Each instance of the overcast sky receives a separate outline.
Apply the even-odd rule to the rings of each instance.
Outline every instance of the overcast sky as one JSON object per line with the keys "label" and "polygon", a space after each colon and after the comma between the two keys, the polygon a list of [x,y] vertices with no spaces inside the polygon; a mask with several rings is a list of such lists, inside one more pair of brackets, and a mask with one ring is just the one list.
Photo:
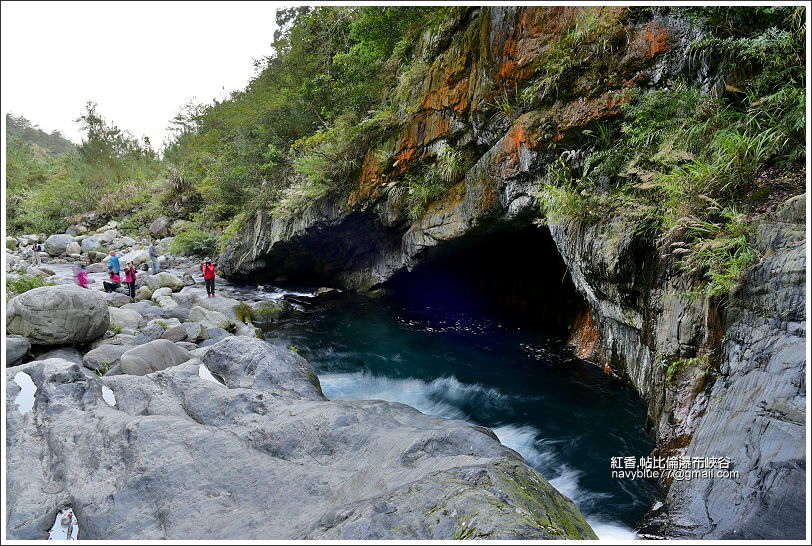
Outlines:
{"label": "overcast sky", "polygon": [[229,92],[243,88],[254,73],[253,60],[269,55],[275,24],[275,10],[280,4],[265,2],[2,2],[2,107],[4,112],[24,116],[47,132],[57,129],[78,144],[82,136],[74,120],[83,112],[87,100],[97,101],[101,116],[138,137],[147,135],[155,147],[162,147],[169,121],[190,98],[205,102],[226,97]]}

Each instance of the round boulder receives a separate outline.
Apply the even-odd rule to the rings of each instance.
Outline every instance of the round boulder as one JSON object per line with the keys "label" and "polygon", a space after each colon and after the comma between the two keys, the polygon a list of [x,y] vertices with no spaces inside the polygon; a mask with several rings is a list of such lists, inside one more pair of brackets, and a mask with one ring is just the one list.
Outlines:
{"label": "round boulder", "polygon": [[170,219],[167,217],[162,215],[157,218],[150,224],[149,228],[149,232],[154,236],[163,237],[169,234]]}
{"label": "round boulder", "polygon": [[59,345],[85,342],[94,340],[104,334],[109,326],[110,318],[105,300],[99,293],[72,285],[59,285],[36,288],[19,295],[9,301],[6,309],[7,333],[25,336],[33,343],[44,345]]}
{"label": "round boulder", "polygon": [[66,253],[67,245],[72,242],[74,238],[70,235],[64,234],[56,234],[48,237],[44,244],[44,250],[51,256],[59,256]]}

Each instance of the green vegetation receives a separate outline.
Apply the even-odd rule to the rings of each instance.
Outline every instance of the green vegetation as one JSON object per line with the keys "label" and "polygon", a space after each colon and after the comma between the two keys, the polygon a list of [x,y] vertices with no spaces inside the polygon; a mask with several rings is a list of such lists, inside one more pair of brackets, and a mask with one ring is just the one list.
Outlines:
{"label": "green vegetation", "polygon": [[42,276],[36,275],[31,275],[24,273],[9,273],[6,277],[7,300],[15,296],[30,290],[44,286],[51,286],[55,284],[45,280]]}
{"label": "green vegetation", "polygon": [[112,334],[117,334],[121,333],[122,329],[123,329],[122,326],[116,323],[111,322],[108,327],[108,331],[114,333]]}
{"label": "green vegetation", "polygon": [[178,254],[203,258],[217,255],[217,237],[213,234],[194,227],[190,227],[177,233],[170,245],[170,249],[173,253]]}
{"label": "green vegetation", "polygon": [[13,232],[60,232],[67,228],[73,216],[93,210],[112,216],[125,213],[148,202],[155,193],[156,184],[162,168],[147,138],[141,142],[103,119],[93,103],[87,103],[85,112],[77,119],[87,136],[78,147],[61,140],[58,132],[47,135],[49,139],[40,144],[44,137],[24,118],[7,118],[7,161],[6,170],[8,231]]}
{"label": "green vegetation", "polygon": [[[620,123],[598,125],[584,131],[584,137],[593,140],[586,155],[565,151],[546,171],[539,196],[545,221],[558,222],[568,217],[593,222],[621,208],[636,208],[639,221],[664,237],[683,268],[702,276],[708,283],[698,296],[721,296],[736,289],[746,269],[759,257],[751,244],[746,204],[763,195],[765,188],[757,188],[753,179],[766,168],[789,169],[804,159],[805,99],[804,46],[803,28],[797,25],[797,9],[785,8],[736,8],[690,9],[690,14],[721,25],[714,35],[691,45],[694,52],[719,58],[730,80],[740,81],[741,87],[728,85],[726,94],[706,94],[685,81],[674,82],[667,88],[636,95],[624,109]],[[764,9],[764,18],[742,17],[741,12],[755,12]]]}
{"label": "green vegetation", "polygon": [[200,196],[184,208],[186,215],[223,233],[222,239],[237,232],[252,213],[261,208],[280,216],[291,215],[330,193],[347,191],[368,151],[399,129],[397,113],[426,68],[424,60],[415,57],[415,45],[425,28],[437,27],[465,8],[385,6],[341,7],[298,7],[277,11],[279,29],[273,39],[275,54],[257,63],[258,73],[244,91],[235,92],[226,100],[208,105],[187,105],[173,121],[174,136],[164,156],[189,185],[188,193]]}

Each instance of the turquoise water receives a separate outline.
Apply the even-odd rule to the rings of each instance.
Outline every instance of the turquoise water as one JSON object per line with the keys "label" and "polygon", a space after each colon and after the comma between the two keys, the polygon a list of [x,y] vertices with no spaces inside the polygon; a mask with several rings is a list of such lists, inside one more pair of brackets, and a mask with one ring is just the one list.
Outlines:
{"label": "turquoise water", "polygon": [[492,428],[503,443],[516,450],[562,492],[573,499],[602,538],[634,538],[631,529],[653,504],[658,493],[656,484],[610,478],[610,458],[616,456],[646,456],[655,445],[643,429],[647,413],[638,395],[616,378],[605,375],[598,366],[573,357],[557,336],[506,324],[462,310],[450,311],[430,307],[344,296],[266,333],[268,340],[295,347],[317,370],[325,395],[332,400],[380,399],[406,403],[428,414],[465,420]]}

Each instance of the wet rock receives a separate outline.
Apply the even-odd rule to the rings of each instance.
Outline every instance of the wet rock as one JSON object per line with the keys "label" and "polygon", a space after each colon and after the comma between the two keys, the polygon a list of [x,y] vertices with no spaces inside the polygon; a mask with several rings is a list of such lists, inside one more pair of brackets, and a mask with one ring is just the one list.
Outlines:
{"label": "wet rock", "polygon": [[251,320],[258,323],[275,322],[290,315],[293,311],[291,304],[285,301],[280,300],[278,301],[261,301],[257,302],[251,307],[250,316]]}
{"label": "wet rock", "polygon": [[73,237],[71,235],[61,234],[56,234],[48,237],[43,246],[45,251],[48,255],[56,257],[66,253],[67,245],[73,241]]}
{"label": "wet rock", "polygon": [[107,330],[110,318],[104,298],[97,292],[70,285],[61,285],[36,288],[19,295],[9,301],[6,309],[7,333],[23,335],[33,343],[44,345],[62,345],[91,341],[101,336]]}
{"label": "wet rock", "polygon": [[17,335],[10,335],[5,337],[6,347],[5,353],[6,357],[5,359],[7,367],[14,366],[21,364],[23,359],[31,348],[31,342],[25,337]]}
{"label": "wet rock", "polygon": [[107,371],[115,365],[120,362],[120,357],[133,346],[129,345],[112,344],[104,344],[90,351],[83,356],[82,363],[87,369],[102,371]]}
{"label": "wet rock", "polygon": [[143,375],[168,368],[189,360],[189,352],[175,345],[172,341],[164,339],[158,339],[132,348],[122,354],[120,360],[122,374],[137,375]]}

